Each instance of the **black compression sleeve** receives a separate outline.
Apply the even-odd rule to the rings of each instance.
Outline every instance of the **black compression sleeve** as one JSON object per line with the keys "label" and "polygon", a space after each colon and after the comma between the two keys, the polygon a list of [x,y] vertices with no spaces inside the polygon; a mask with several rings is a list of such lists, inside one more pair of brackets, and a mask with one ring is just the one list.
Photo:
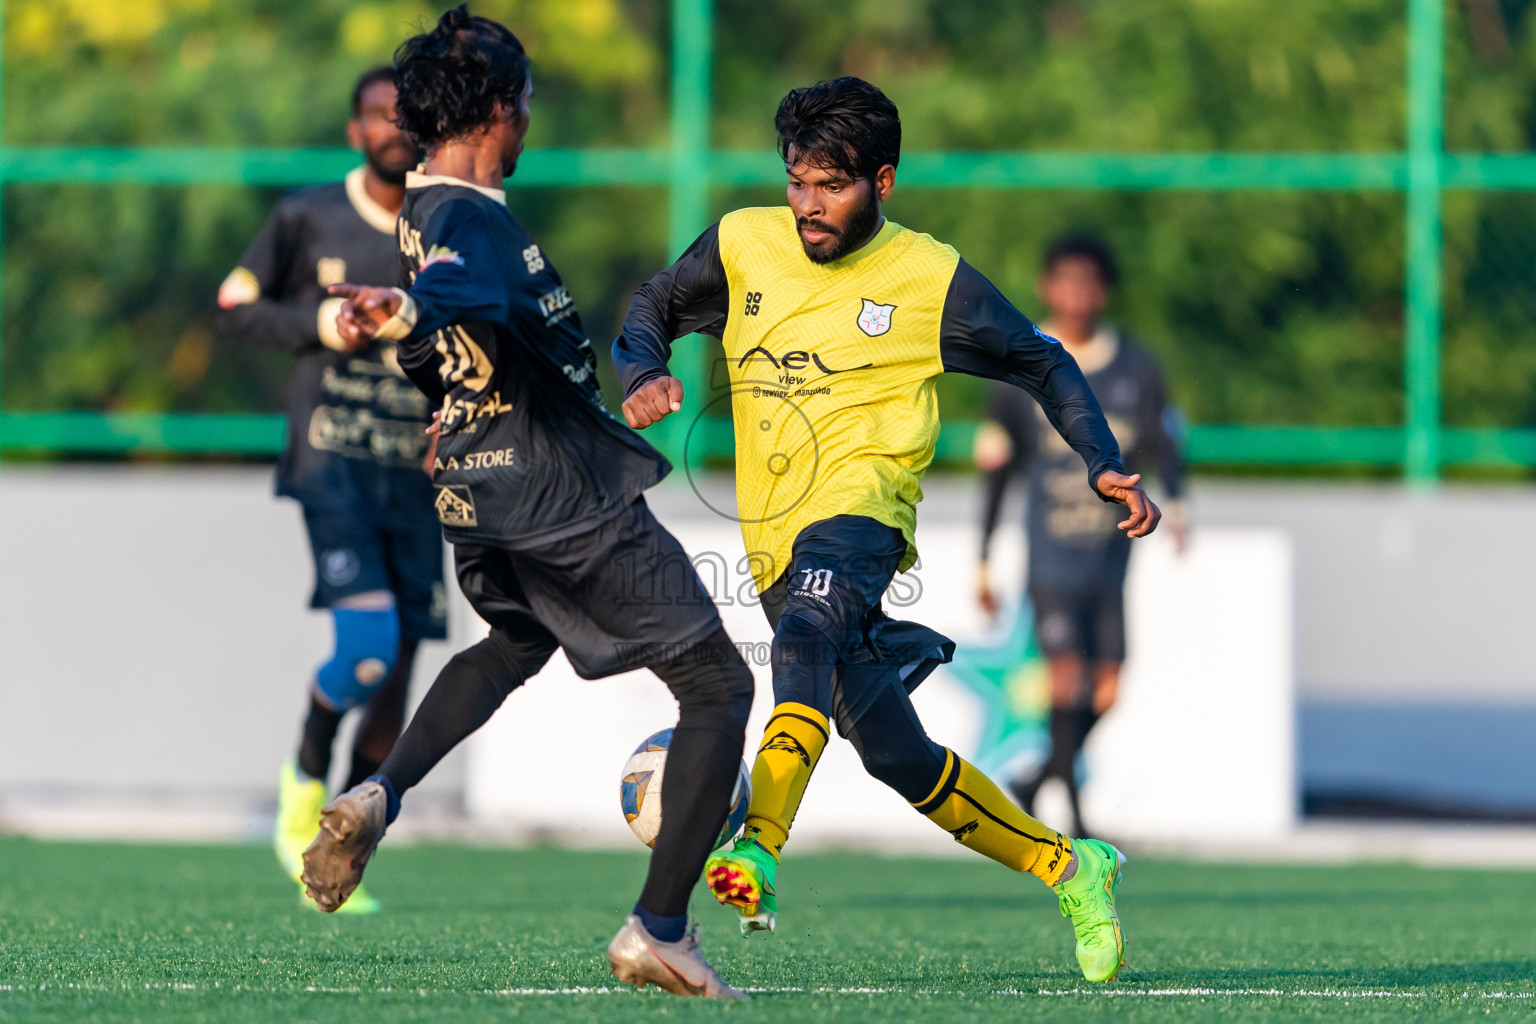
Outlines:
{"label": "black compression sleeve", "polygon": [[946,297],[940,329],[940,346],[943,369],[1003,381],[1019,386],[1038,401],[1053,426],[1088,465],[1090,486],[1098,494],[1096,483],[1103,471],[1123,472],[1118,446],[1098,403],[1075,361],[1058,343],[1040,333],[986,278],[962,260],[956,269]]}
{"label": "black compression sleeve", "polygon": [[676,262],[640,286],[631,300],[621,334],[614,340],[612,354],[625,398],[650,380],[666,374],[672,341],[691,333],[702,333],[721,338],[728,318],[729,291],[719,247],[718,223],[708,228]]}
{"label": "black compression sleeve", "polygon": [[999,383],[994,386],[987,415],[1007,433],[1011,448],[1009,461],[986,474],[980,554],[981,561],[986,561],[989,555],[991,539],[995,531],[1010,479],[1025,467],[1033,453],[1035,434],[1032,398],[1019,389],[1009,384]]}

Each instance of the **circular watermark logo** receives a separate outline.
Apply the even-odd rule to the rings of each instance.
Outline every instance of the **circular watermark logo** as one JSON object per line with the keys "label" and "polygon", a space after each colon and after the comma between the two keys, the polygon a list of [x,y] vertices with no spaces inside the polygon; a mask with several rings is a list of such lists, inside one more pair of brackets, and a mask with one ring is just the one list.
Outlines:
{"label": "circular watermark logo", "polygon": [[[808,498],[815,484],[820,461],[820,449],[815,428],[809,415],[792,397],[793,392],[774,381],[738,381],[705,404],[691,422],[684,441],[683,464],[690,486],[703,505],[719,516],[740,523],[752,524],[772,521],[786,515]],[[744,451],[757,453],[764,460],[761,467],[746,467],[746,472],[762,469],[771,477],[786,480],[785,495],[779,495],[777,487],[769,489],[772,497],[765,508],[732,512],[718,507],[707,498],[694,474],[690,452],[705,418],[722,402],[729,403],[736,395],[757,400],[745,425],[736,429],[756,430],[761,436],[749,443],[738,437],[736,447],[739,458]],[[756,407],[764,397],[778,400],[766,408]],[[744,470],[738,463],[736,470],[738,477]]]}

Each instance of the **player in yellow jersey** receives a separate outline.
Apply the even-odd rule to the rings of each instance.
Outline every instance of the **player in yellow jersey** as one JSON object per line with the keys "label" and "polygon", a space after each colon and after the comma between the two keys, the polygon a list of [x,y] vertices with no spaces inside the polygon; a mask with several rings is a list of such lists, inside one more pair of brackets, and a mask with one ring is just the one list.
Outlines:
{"label": "player in yellow jersey", "polygon": [[765,612],[773,628],[774,710],[753,765],[753,797],[741,840],[706,865],[706,877],[716,898],[741,910],[743,931],[775,926],[777,862],[833,721],[871,772],[966,847],[1054,886],[1077,935],[1077,960],[1090,981],[1111,979],[1123,962],[1124,943],[1113,903],[1123,858],[1108,843],[1062,836],[1022,812],[980,771],[927,736],[910,701],[909,691],[954,651],[952,641],[920,625],[892,620],[880,606],[890,579],[916,562],[915,509],[939,429],[934,387],[937,374],[952,370],[1009,382],[1027,390],[1089,467],[1086,483],[1104,499],[1129,506],[1122,528],[1135,538],[1153,531],[1160,513],[1122,466],[1115,440],[1074,358],[1043,334],[949,246],[884,219],[881,208],[894,188],[901,141],[898,111],[879,89],[855,77],[790,91],[774,118],[788,177],[788,207],[737,210],[706,231],[677,262],[638,290],[614,350],[629,425],[643,428],[682,408],[683,386],[666,371],[672,341],[695,330],[720,337],[731,376],[739,519]]}

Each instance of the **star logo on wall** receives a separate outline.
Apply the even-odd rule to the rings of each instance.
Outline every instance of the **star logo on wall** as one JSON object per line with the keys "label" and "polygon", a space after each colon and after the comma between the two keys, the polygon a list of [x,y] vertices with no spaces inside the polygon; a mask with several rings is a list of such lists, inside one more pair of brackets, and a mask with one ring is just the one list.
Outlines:
{"label": "star logo on wall", "polygon": [[981,770],[993,774],[1025,754],[1044,754],[1045,728],[1049,712],[1049,687],[1046,664],[1035,643],[1032,613],[1027,603],[1021,606],[1009,631],[1000,642],[989,646],[967,645],[957,650],[947,670],[985,704],[985,722],[974,760]]}

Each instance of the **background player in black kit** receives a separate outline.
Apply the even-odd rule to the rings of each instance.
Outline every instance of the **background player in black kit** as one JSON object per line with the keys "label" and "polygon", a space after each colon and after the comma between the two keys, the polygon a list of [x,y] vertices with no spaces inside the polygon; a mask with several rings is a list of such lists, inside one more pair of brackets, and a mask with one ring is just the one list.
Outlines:
{"label": "background player in black kit", "polygon": [[422,173],[410,175],[399,225],[400,262],[408,290],[339,286],[332,291],[349,299],[337,323],[344,338],[383,337],[398,342],[401,365],[442,410],[435,464],[436,508],[454,552],[461,588],[491,629],[488,639],[457,655],[442,672],[379,773],[327,806],[319,835],[305,855],[305,879],[320,908],[333,911],[347,899],[404,793],[562,647],[576,671],[588,679],[646,666],[666,682],[681,707],[668,754],[664,817],[639,902],[607,950],[614,975],[688,996],[742,997],[709,966],[686,927],[688,898],[724,823],[741,756],[753,682],[685,552],[649,511],[642,494],[671,468],[660,454],[606,411],[595,380],[595,359],[573,302],[547,255],[507,211],[503,179],[514,171],[529,124],[530,66],[520,42],[505,27],[459,8],[444,14],[434,30],[406,41],[396,55],[400,121],[429,151]]}
{"label": "background player in black kit", "polygon": [[[1091,728],[1116,700],[1125,650],[1124,587],[1132,542],[1116,525],[1117,516],[1098,501],[1081,499],[1079,459],[1051,427],[1039,405],[1020,388],[999,384],[991,395],[990,422],[978,435],[976,457],[987,476],[978,593],[983,608],[995,617],[997,606],[987,571],[988,549],[1009,479],[1018,471],[1026,475],[1027,581],[1038,645],[1047,658],[1051,690],[1050,753],[1038,769],[1012,783],[1013,794],[1029,811],[1044,780],[1055,776],[1067,785],[1076,834],[1084,834],[1074,764]],[[1039,293],[1050,314],[1040,328],[1060,341],[1083,371],[1121,446],[1128,474],[1152,462],[1169,497],[1168,529],[1181,550],[1186,536],[1180,501],[1184,477],[1161,372],[1155,358],[1100,319],[1119,274],[1112,252],[1101,240],[1089,235],[1071,234],[1054,241],[1047,250]]]}
{"label": "background player in black kit", "polygon": [[[411,669],[419,641],[447,637],[441,533],[431,509],[432,491],[423,465],[430,408],[426,398],[402,375],[390,340],[342,341],[334,322],[342,300],[327,295],[326,287],[347,280],[389,284],[399,274],[394,222],[404,195],[405,174],[417,161],[416,147],[394,123],[395,91],[392,67],[365,72],[354,88],[347,138],[366,160],[341,183],[304,190],[283,199],[219,291],[220,327],[243,341],[294,353],[295,371],[289,398],[286,446],[277,471],[277,493],[300,501],[316,568],[311,607],[329,609],[334,620],[335,652],[317,671],[296,759],[283,766],[274,844],[280,863],[296,882],[326,794],[334,741],[343,716],[354,707],[364,708],[351,755],[348,788],[378,770],[403,726]],[[377,911],[377,902],[364,892],[348,903],[349,913]]]}

